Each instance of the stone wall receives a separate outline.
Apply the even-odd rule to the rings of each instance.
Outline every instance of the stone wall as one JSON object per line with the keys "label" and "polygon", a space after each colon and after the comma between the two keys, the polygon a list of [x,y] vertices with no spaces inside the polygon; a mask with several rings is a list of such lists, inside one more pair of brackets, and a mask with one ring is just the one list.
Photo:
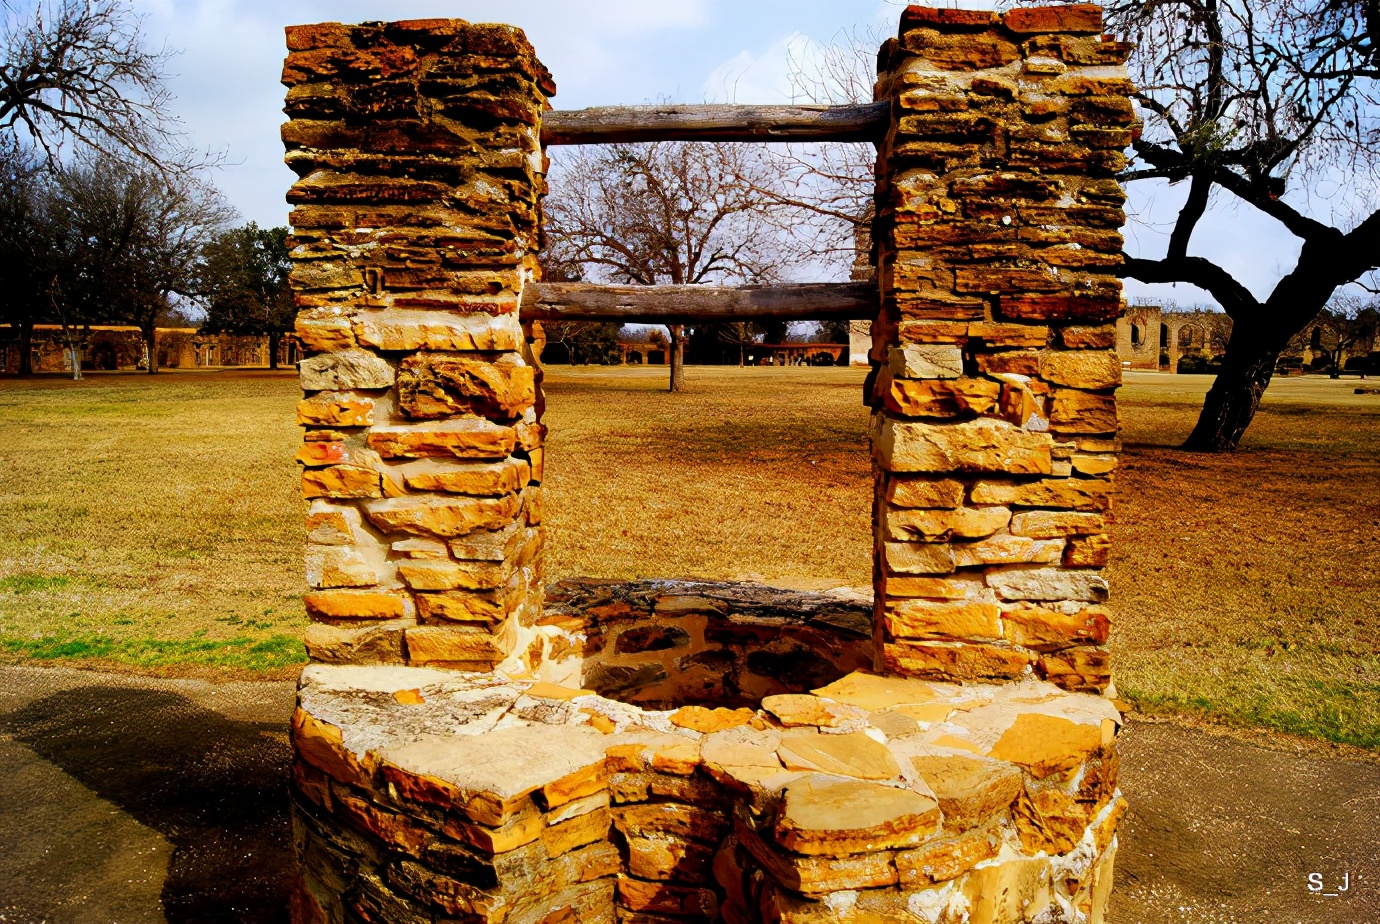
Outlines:
{"label": "stone wall", "polygon": [[1123,167],[1135,120],[1123,64],[1130,46],[1103,38],[1100,8],[1078,5],[995,13],[911,7],[902,16],[901,33],[882,49],[878,98],[894,100],[892,126],[880,153],[876,237],[883,311],[873,328],[871,396],[875,463],[876,625],[883,669],[900,675],[948,680],[1012,680],[1034,672],[1070,690],[1102,691],[1109,684],[1105,566],[1118,422],[1114,393],[1122,378],[1113,322],[1124,308],[1119,281],[1123,192],[1113,175]]}
{"label": "stone wall", "polygon": [[1106,697],[1106,529],[1117,443],[1115,328],[1122,193],[1112,178],[1132,130],[1121,44],[1103,39],[1096,7],[1072,6],[993,14],[911,7],[880,57],[879,98],[893,100],[893,120],[881,150],[875,232],[882,314],[873,325],[867,397],[874,409],[876,584],[872,599],[687,581],[568,581],[541,592],[541,330],[519,324],[521,290],[535,279],[543,183],[538,124],[553,86],[518,29],[445,20],[289,29],[287,157],[295,172],[291,277],[300,309],[304,493],[308,498],[309,655],[293,722],[298,924],[757,924],[1096,924],[1104,919],[1120,814],[1115,741],[1121,718]]}
{"label": "stone wall", "polygon": [[293,286],[299,310],[295,332],[309,355],[301,362],[303,495],[312,501],[308,518],[308,652],[316,661],[391,662],[489,670],[522,649],[523,620],[533,621],[540,607],[542,404],[540,378],[517,314],[523,287],[535,277],[544,177],[537,125],[553,85],[521,32],[509,26],[474,26],[455,20],[423,20],[386,24],[305,26],[288,28],[286,159],[299,178],[291,190]]}

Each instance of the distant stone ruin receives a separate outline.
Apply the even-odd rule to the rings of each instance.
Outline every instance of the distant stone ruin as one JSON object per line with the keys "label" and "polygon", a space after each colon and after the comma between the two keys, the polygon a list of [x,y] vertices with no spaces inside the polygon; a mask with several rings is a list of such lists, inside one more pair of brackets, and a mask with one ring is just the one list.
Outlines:
{"label": "distant stone ruin", "polygon": [[[303,398],[298,407],[308,514],[308,654],[293,722],[296,840],[302,870],[291,912],[296,922],[465,922],[489,924],[756,922],[1043,924],[1104,921],[1121,814],[1104,600],[1121,363],[1115,352],[1123,194],[1115,178],[1135,126],[1123,44],[1104,36],[1098,7],[1078,5],[995,13],[910,7],[880,53],[875,104],[847,107],[677,107],[561,114],[548,107],[556,86],[518,28],[445,19],[288,29],[286,159],[299,178],[290,191]],[[615,318],[629,299],[538,282],[545,144],[631,139],[872,139],[879,149],[874,282],[729,293],[731,304],[781,317],[783,292],[810,292],[839,315],[867,306],[875,493],[874,594],[800,594],[741,584],[575,580],[546,587],[543,566],[544,405],[534,317],[562,303],[590,317]],[[676,313],[723,312],[720,295],[678,291]]]}

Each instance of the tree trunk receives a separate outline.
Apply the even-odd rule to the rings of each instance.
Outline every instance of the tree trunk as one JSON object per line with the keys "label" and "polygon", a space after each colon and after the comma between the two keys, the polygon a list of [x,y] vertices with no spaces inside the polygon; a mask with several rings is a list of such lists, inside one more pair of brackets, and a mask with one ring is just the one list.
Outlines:
{"label": "tree trunk", "polygon": [[1234,326],[1223,361],[1223,365],[1207,395],[1196,426],[1182,446],[1186,450],[1204,452],[1224,452],[1236,449],[1257,410],[1262,395],[1271,380],[1281,347],[1268,340],[1247,332],[1245,322]]}
{"label": "tree trunk", "polygon": [[270,370],[277,370],[279,363],[278,355],[282,336],[281,332],[275,331],[269,331],[268,338],[269,366]]}
{"label": "tree trunk", "polygon": [[740,368],[745,366],[745,345],[740,341],[739,344],[739,360],[738,364]]}
{"label": "tree trunk", "polygon": [[73,381],[81,381],[83,378],[81,369],[80,348],[74,341],[69,341],[68,346],[68,350],[69,360],[71,367]]}
{"label": "tree trunk", "polygon": [[18,375],[25,376],[33,374],[32,357],[32,344],[33,322],[26,320],[19,323],[18,328],[19,360]]}
{"label": "tree trunk", "polygon": [[669,391],[674,392],[681,392],[685,390],[685,386],[683,366],[683,352],[684,348],[683,335],[683,324],[668,325],[671,342],[669,346],[670,374]]}
{"label": "tree trunk", "polygon": [[147,374],[156,374],[158,369],[157,344],[157,339],[156,328],[150,327],[142,331],[148,354],[148,363]]}

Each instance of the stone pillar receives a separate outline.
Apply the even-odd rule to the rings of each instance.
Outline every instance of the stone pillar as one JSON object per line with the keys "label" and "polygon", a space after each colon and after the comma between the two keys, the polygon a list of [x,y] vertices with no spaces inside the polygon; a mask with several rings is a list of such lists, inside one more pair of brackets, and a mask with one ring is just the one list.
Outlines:
{"label": "stone pillar", "polygon": [[452,20],[423,20],[386,24],[297,26],[288,28],[286,160],[299,178],[290,190],[292,284],[299,312],[295,331],[307,355],[301,363],[302,493],[308,500],[308,652],[314,662],[415,664],[486,670],[522,653],[523,622],[533,622],[540,603],[542,412],[540,376],[517,315],[524,285],[535,279],[544,177],[538,130],[541,112],[554,88],[520,29]]}
{"label": "stone pillar", "polygon": [[1009,681],[1034,674],[1074,691],[1102,692],[1109,686],[1105,566],[1112,477],[1119,448],[1115,391],[1121,380],[1114,322],[1124,308],[1119,280],[1123,193],[1116,179],[1135,125],[1123,63],[1131,46],[1105,38],[1098,6],[1075,5],[992,12],[910,7],[879,58],[878,98],[893,100],[893,122],[880,153],[877,234],[882,313],[873,331],[871,392],[875,468],[875,618],[880,670],[923,679]]}

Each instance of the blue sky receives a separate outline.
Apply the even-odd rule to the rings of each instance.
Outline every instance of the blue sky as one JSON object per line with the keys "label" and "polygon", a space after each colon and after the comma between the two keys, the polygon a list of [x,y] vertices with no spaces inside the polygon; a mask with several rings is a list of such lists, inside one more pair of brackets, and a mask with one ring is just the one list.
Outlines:
{"label": "blue sky", "polygon": [[[768,103],[787,100],[787,47],[809,41],[829,44],[845,30],[870,27],[889,35],[904,4],[882,0],[410,0],[134,0],[151,45],[164,44],[180,52],[170,63],[174,108],[195,146],[225,152],[228,161],[215,180],[242,216],[268,226],[286,222],[284,195],[293,177],[283,165],[278,130],[284,89],[278,82],[284,53],[283,26],[293,23],[458,17],[480,22],[505,22],[522,27],[558,83],[557,109],[662,101],[700,102],[708,99]],[[1299,249],[1295,239],[1271,220],[1223,196],[1200,223],[1191,251],[1220,263],[1262,298],[1291,266]],[[1127,251],[1150,258],[1161,254],[1186,188],[1142,182],[1131,186]],[[1193,287],[1147,286],[1127,280],[1127,297],[1170,298],[1184,304],[1211,300]],[[1324,219],[1343,185],[1335,182],[1302,204]]]}

